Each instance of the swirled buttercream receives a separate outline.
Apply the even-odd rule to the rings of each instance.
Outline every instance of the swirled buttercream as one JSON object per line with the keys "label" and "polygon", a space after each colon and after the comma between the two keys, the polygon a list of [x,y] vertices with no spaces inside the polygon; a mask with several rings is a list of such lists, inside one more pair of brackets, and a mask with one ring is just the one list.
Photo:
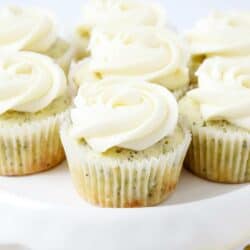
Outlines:
{"label": "swirled buttercream", "polygon": [[[101,78],[112,77],[132,77],[139,78],[154,83],[162,85],[171,90],[175,90],[187,85],[189,81],[188,70],[188,64],[189,56],[184,43],[175,32],[165,29],[143,28],[136,28],[134,29],[123,29],[119,32],[115,32],[111,29],[109,30],[97,29],[93,32],[89,47],[91,52],[91,57],[88,63],[84,63],[75,70],[74,74],[79,75],[83,75],[79,71],[84,72],[84,75],[89,74],[97,75]],[[83,83],[78,78],[76,85]],[[89,79],[94,79],[96,77],[86,77]]]}
{"label": "swirled buttercream", "polygon": [[199,103],[202,116],[206,120],[225,120],[230,123],[248,130],[250,130],[250,57],[244,57],[226,58],[214,57],[206,60],[202,65],[198,71],[197,74],[199,82],[199,87],[188,93],[188,95]]}
{"label": "swirled buttercream", "polygon": [[66,92],[66,78],[61,68],[49,57],[33,52],[14,52],[7,55],[0,55],[0,115],[8,111],[31,112],[36,112],[45,108],[54,100]]}
{"label": "swirled buttercream", "polygon": [[238,11],[239,12],[215,12],[208,17],[198,22],[195,26],[191,31],[187,33],[187,39],[189,42],[191,51],[193,55],[204,55],[211,56],[209,55],[237,56],[250,55],[250,12]]}
{"label": "swirled buttercream", "polygon": [[55,23],[53,19],[49,14],[44,11],[40,9],[32,8],[24,8],[15,6],[11,7],[3,8],[0,12],[0,51],[14,51],[25,50],[37,52],[46,52],[55,42],[57,38],[56,27]]}
{"label": "swirled buttercream", "polygon": [[166,89],[160,86],[146,82],[127,78],[111,78],[102,80],[97,83],[83,85],[79,90],[78,94],[75,100],[75,108],[71,111],[72,125],[71,133],[73,137],[79,139],[84,138],[93,149],[98,152],[103,152],[115,146],[134,150],[138,151],[143,150],[155,144],[163,138],[172,134],[176,127],[178,118],[178,110],[177,103],[173,95]]}
{"label": "swirled buttercream", "polygon": [[161,7],[156,4],[148,3],[143,1],[133,0],[93,0],[88,2],[85,6],[83,10],[83,23],[80,27],[84,28],[90,32],[93,28],[101,26],[104,27],[111,27],[120,29],[122,27],[131,27],[139,25],[144,26],[161,27],[166,25],[166,15],[164,11]]}

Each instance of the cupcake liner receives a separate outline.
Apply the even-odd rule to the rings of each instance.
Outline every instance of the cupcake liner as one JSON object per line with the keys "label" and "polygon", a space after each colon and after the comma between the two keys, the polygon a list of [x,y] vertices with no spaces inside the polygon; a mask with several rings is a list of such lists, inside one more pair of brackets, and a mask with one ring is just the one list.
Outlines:
{"label": "cupcake liner", "polygon": [[193,139],[186,158],[185,161],[185,166],[195,174],[201,177],[215,182],[228,183],[242,183],[250,181],[250,134],[246,132],[225,131],[210,127],[205,127],[201,128],[192,128]]}
{"label": "cupcake liner", "polygon": [[47,170],[61,163],[65,158],[63,147],[62,147],[59,134],[59,125],[65,117],[67,112],[65,112],[45,119],[34,121],[24,123],[20,125],[15,124],[14,126],[0,124],[0,175],[7,176],[17,176],[26,175]]}
{"label": "cupcake liner", "polygon": [[178,182],[184,159],[186,153],[191,140],[191,135],[185,130],[185,136],[182,143],[173,151],[162,155],[156,158],[155,156],[135,160],[123,159],[121,160],[102,157],[94,157],[88,151],[88,146],[80,144],[68,135],[68,127],[64,126],[60,133],[65,150],[71,175],[76,188],[79,193],[84,199],[93,204],[103,207],[133,207],[152,206],[160,203],[166,199],[175,188]]}

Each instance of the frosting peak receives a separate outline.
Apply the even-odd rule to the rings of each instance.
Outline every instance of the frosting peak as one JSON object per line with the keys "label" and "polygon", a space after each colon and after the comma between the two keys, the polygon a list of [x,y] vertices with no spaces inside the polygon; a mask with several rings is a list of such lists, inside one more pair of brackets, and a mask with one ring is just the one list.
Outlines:
{"label": "frosting peak", "polygon": [[[188,65],[189,55],[182,40],[178,36],[176,33],[166,29],[162,29],[139,27],[133,28],[125,28],[115,32],[112,28],[108,29],[95,29],[92,35],[89,46],[91,53],[91,58],[88,65],[86,63],[82,64],[83,68],[80,67],[76,70],[86,72],[86,66],[92,74],[98,75],[102,78],[111,77],[133,77],[143,79],[150,82],[163,85],[169,89],[174,90],[187,85],[189,80],[188,75]],[[74,74],[81,75],[78,71]],[[95,77],[87,77],[91,78]]]}
{"label": "frosting peak", "polygon": [[164,137],[172,134],[177,124],[178,116],[178,110],[177,103],[173,95],[163,87],[134,79],[124,78],[109,78],[96,83],[84,85],[80,88],[77,96],[75,100],[75,107],[71,112],[71,116],[73,124],[72,135],[76,138],[84,138],[91,147],[98,152],[104,152],[115,146],[139,151],[147,148],[158,142]]}
{"label": "frosting peak", "polygon": [[226,120],[230,123],[248,130],[250,130],[250,66],[250,57],[244,57],[226,58],[214,57],[206,60],[202,65],[198,71],[197,74],[199,82],[199,87],[189,92],[188,95],[199,103],[200,103],[201,111],[202,115],[205,120]]}
{"label": "frosting peak", "polygon": [[55,42],[57,37],[55,23],[52,17],[44,11],[40,9],[32,8],[23,8],[14,6],[1,9],[0,14],[0,51],[10,51],[27,50],[37,52],[46,52]]}
{"label": "frosting peak", "polygon": [[126,27],[130,26],[133,27],[134,25],[153,26],[164,26],[166,23],[165,12],[156,4],[152,4],[137,0],[93,0],[85,5],[83,16],[84,16],[83,24],[86,28],[90,29],[101,26],[112,27],[116,27],[118,28],[126,26]]}
{"label": "frosting peak", "polygon": [[187,33],[187,38],[189,42],[192,54],[197,55],[201,54],[210,55],[237,56],[250,55],[250,39],[249,35],[250,31],[250,12],[240,11],[235,11],[233,12],[214,12],[208,17],[198,22],[194,28],[194,29]]}
{"label": "frosting peak", "polygon": [[66,92],[66,78],[61,68],[51,59],[49,57],[31,52],[14,52],[7,55],[0,55],[0,115],[8,111],[33,112],[39,111],[45,108],[54,100]]}

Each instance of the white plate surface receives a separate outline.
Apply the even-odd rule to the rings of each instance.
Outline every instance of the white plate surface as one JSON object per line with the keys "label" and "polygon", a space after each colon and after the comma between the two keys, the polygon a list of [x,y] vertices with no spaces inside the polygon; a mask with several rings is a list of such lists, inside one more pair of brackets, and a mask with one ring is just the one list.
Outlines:
{"label": "white plate surface", "polygon": [[66,164],[60,166],[50,171],[31,176],[21,177],[0,177],[0,205],[1,209],[0,218],[1,224],[5,229],[1,230],[0,241],[0,250],[24,250],[28,249],[41,250],[69,250],[73,249],[96,250],[168,250],[234,250],[239,246],[250,239],[250,185],[226,185],[209,182],[196,177],[184,170],[176,190],[167,202],[155,208],[133,209],[103,209],[93,207],[82,200],[74,190]]}
{"label": "white plate surface", "polygon": [[[5,191],[18,196],[55,205],[66,205],[79,208],[90,207],[91,205],[81,199],[76,192],[71,181],[66,164],[65,163],[60,166],[49,171],[30,176],[20,177],[0,177],[0,188]],[[160,206],[166,206],[182,204],[207,199],[239,190],[248,185],[233,185],[219,184],[207,181],[197,177],[185,170],[183,172],[176,190],[168,200]]]}

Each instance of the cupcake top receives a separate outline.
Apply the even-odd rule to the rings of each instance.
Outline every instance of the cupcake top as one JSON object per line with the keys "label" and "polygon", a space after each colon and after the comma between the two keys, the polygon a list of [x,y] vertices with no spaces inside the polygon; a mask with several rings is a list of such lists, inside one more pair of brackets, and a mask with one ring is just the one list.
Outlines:
{"label": "cupcake top", "polygon": [[53,19],[49,14],[44,11],[40,9],[32,8],[25,8],[14,6],[16,7],[9,7],[1,9],[0,14],[0,51],[12,51],[27,50],[37,52],[46,52],[55,42],[57,38],[56,27],[55,23]]}
{"label": "cupcake top", "polygon": [[250,57],[238,57],[230,58],[214,57],[206,60],[201,66],[197,73],[199,83],[199,87],[187,93],[187,96],[191,98],[200,105],[201,115],[205,121],[219,121],[224,120],[234,125],[250,131],[250,66]]}
{"label": "cupcake top", "polygon": [[250,55],[250,12],[238,11],[239,12],[216,12],[212,14],[208,17],[198,22],[194,28],[187,34],[187,38],[190,44],[191,50],[192,55],[214,55],[233,56]]}
{"label": "cupcake top", "polygon": [[143,150],[153,145],[165,137],[171,135],[174,131],[177,125],[178,115],[178,110],[177,103],[173,95],[163,87],[132,78],[111,78],[102,80],[97,83],[83,85],[79,90],[77,97],[75,99],[75,107],[71,112],[72,126],[71,133],[74,138],[81,139],[85,139],[88,144],[97,152],[104,152],[111,148],[116,146],[137,151]]}
{"label": "cupcake top", "polygon": [[61,68],[50,58],[46,56],[32,52],[13,52],[6,55],[0,55],[0,115],[8,111],[30,112],[33,113],[44,109],[57,98],[66,93],[66,78]]}
{"label": "cupcake top", "polygon": [[[188,65],[189,56],[184,43],[179,36],[175,32],[165,29],[150,28],[140,27],[119,29],[121,31],[115,31],[112,27],[108,29],[95,29],[92,34],[89,46],[91,53],[91,57],[87,63],[81,63],[81,66],[74,68],[71,74],[77,85],[81,85],[85,78],[92,79],[100,79],[108,77],[136,77],[154,83],[160,84],[172,90],[188,85],[189,79],[187,63]],[[83,81],[79,76],[85,75]],[[87,77],[87,73],[94,75]]]}
{"label": "cupcake top", "polygon": [[102,26],[111,27],[118,29],[122,27],[133,27],[137,25],[144,26],[162,26],[166,25],[166,20],[164,11],[161,7],[156,4],[146,3],[145,1],[131,0],[92,0],[87,3],[84,8],[83,15],[83,24],[78,28],[78,32],[87,34],[91,33],[92,29],[96,27]]}

